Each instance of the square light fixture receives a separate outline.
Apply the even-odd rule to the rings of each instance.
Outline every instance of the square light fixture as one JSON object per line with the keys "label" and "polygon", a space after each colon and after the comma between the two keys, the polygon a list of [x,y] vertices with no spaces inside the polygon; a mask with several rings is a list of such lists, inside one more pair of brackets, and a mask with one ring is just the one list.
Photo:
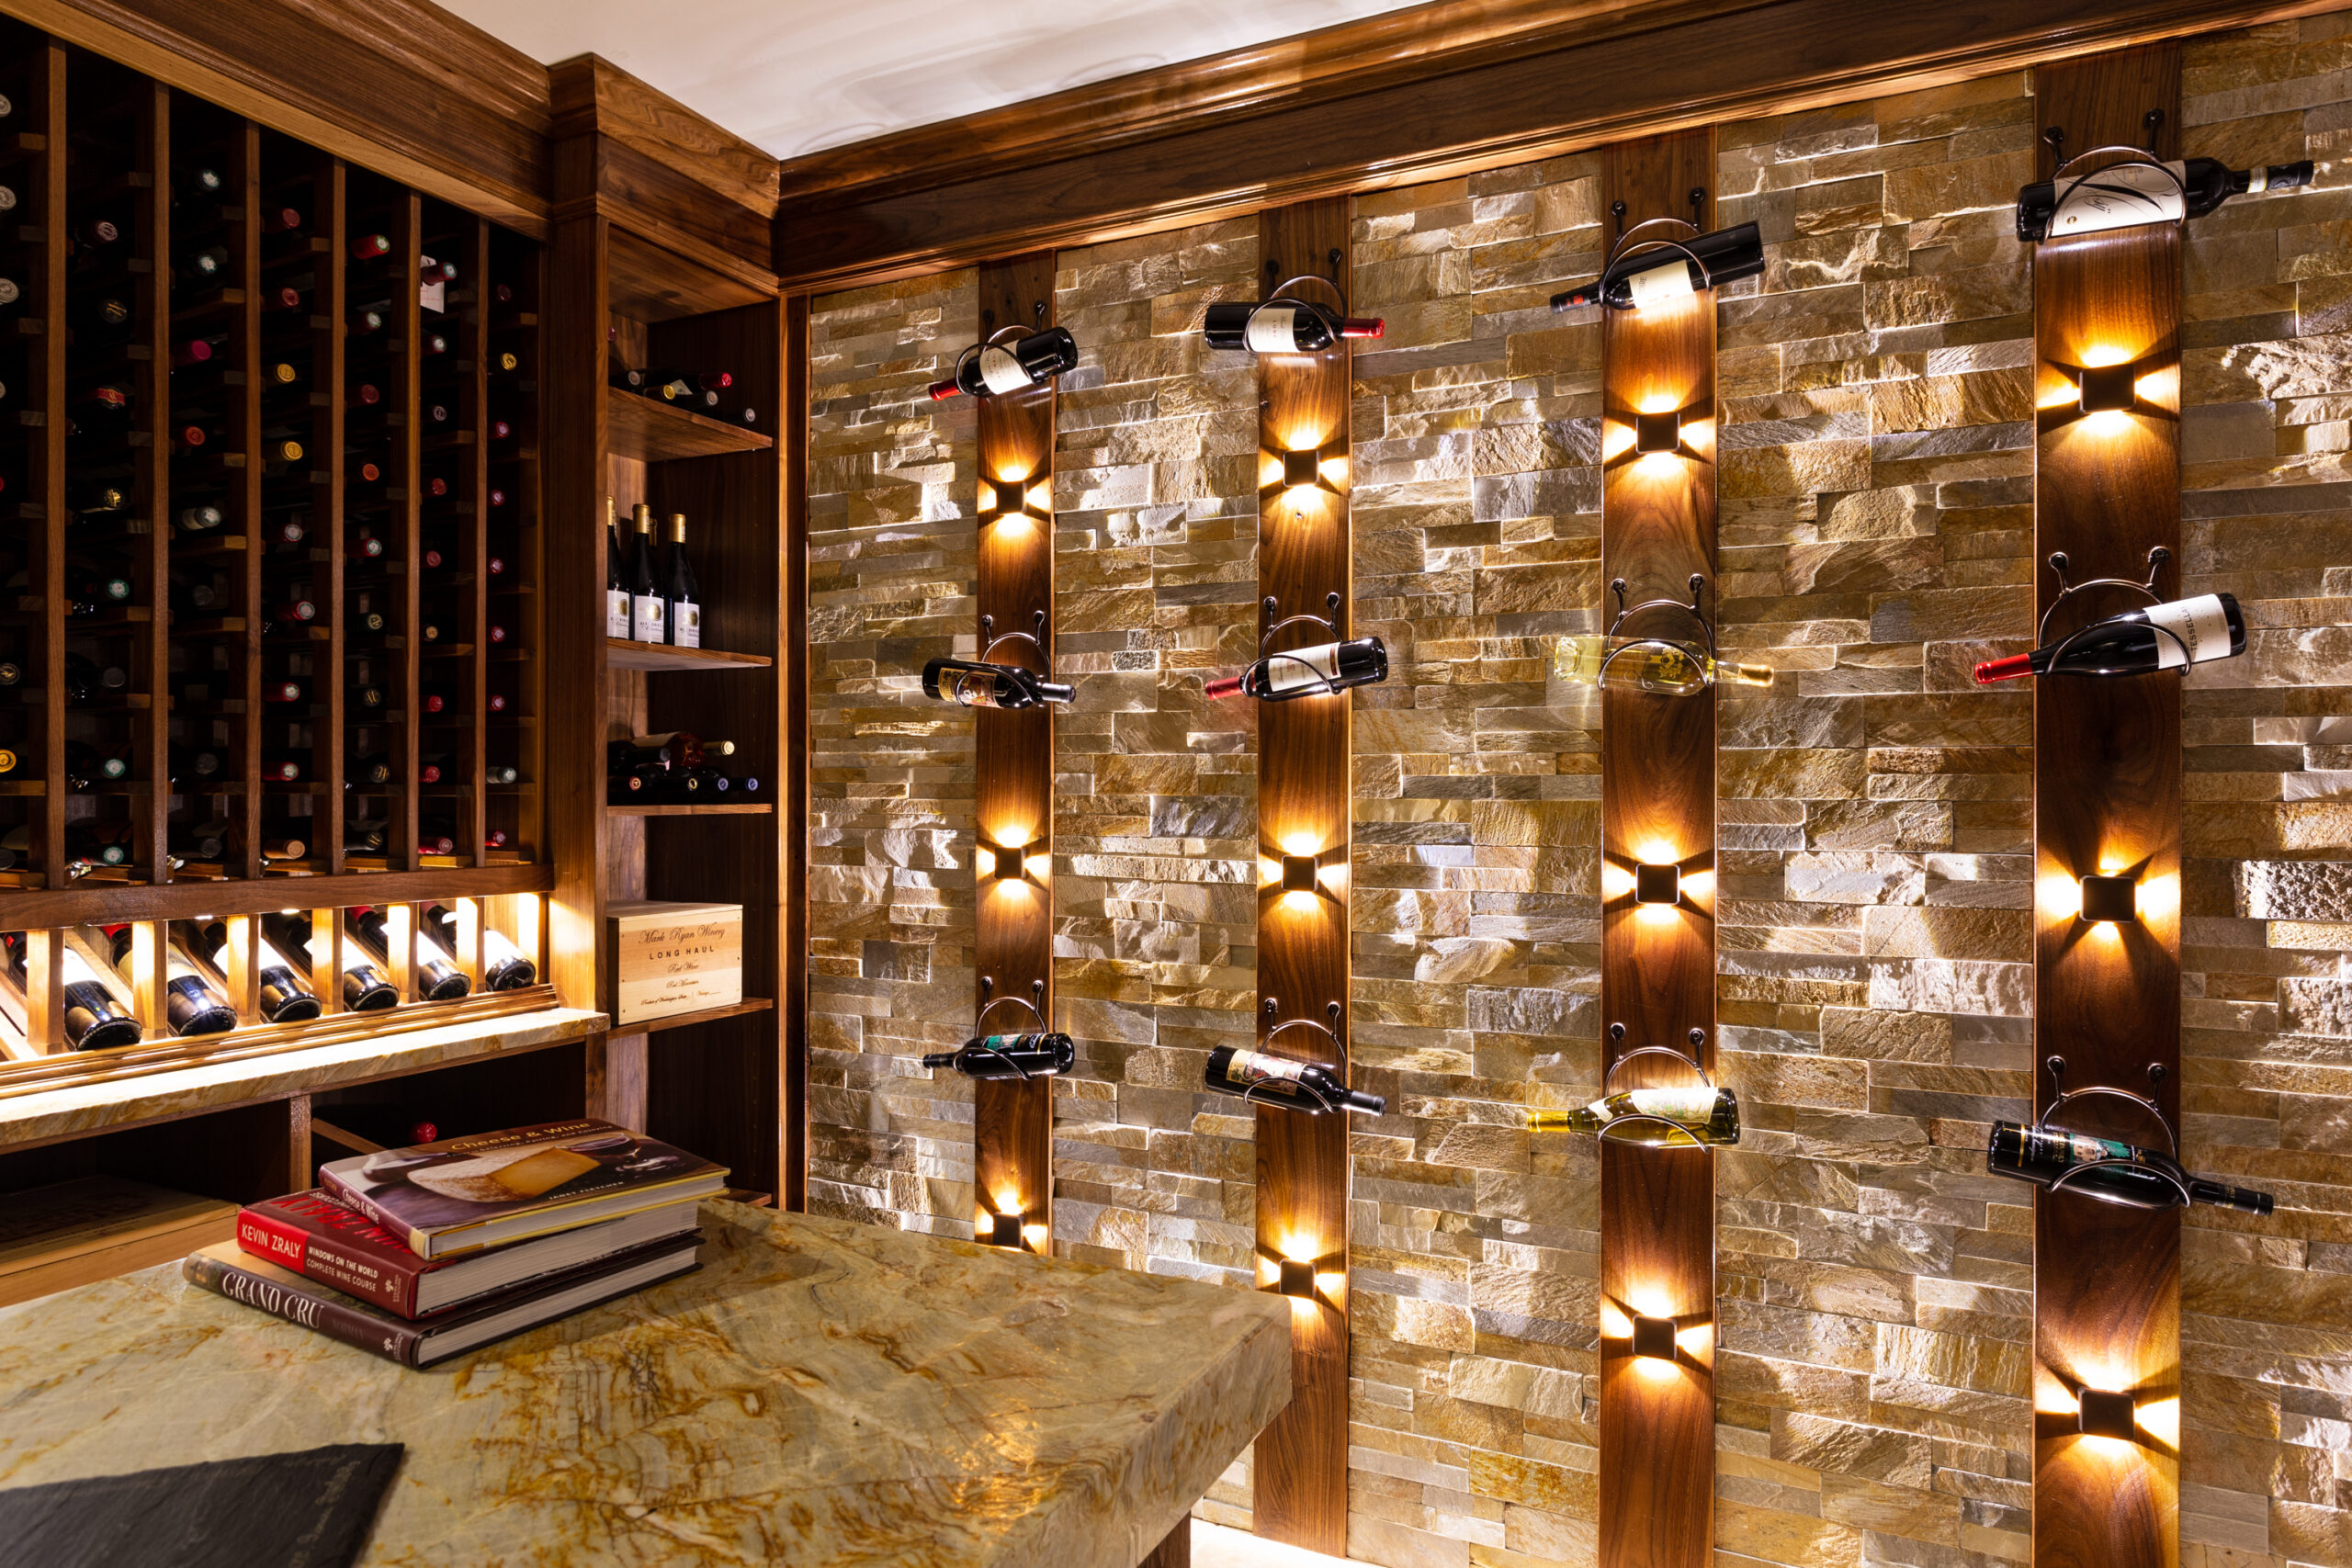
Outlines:
{"label": "square light fixture", "polygon": [[1636,904],[1670,906],[1679,902],[1679,870],[1672,863],[1658,865],[1644,863],[1636,866],[1634,894]]}
{"label": "square light fixture", "polygon": [[1314,856],[1283,854],[1281,858],[1281,886],[1283,892],[1313,892],[1317,890],[1317,863]]}
{"label": "square light fixture", "polygon": [[1284,1258],[1279,1262],[1278,1293],[1296,1299],[1312,1299],[1315,1292],[1313,1262],[1305,1259]]}
{"label": "square light fixture", "polygon": [[2136,903],[2136,883],[2129,876],[2092,874],[2081,878],[2081,918],[2087,921],[2135,922],[2137,919]]}
{"label": "square light fixture", "polygon": [[2136,1438],[2135,1408],[2132,1396],[2127,1393],[2084,1389],[2079,1395],[2078,1430],[2084,1435],[2130,1441]]}
{"label": "square light fixture", "polygon": [[1666,1317],[1636,1316],[1633,1319],[1632,1349],[1635,1357],[1669,1360],[1676,1359],[1676,1324],[1674,1319]]}
{"label": "square light fixture", "polygon": [[1634,417],[1635,452],[1642,455],[1676,452],[1680,444],[1679,410],[1657,413],[1636,413]]}
{"label": "square light fixture", "polygon": [[1285,451],[1283,456],[1283,481],[1286,487],[1295,488],[1315,486],[1319,480],[1320,451],[1311,449]]}
{"label": "square light fixture", "polygon": [[2128,364],[2086,368],[2081,372],[2079,387],[2081,411],[2085,413],[2130,411],[2135,403],[2133,367]]}
{"label": "square light fixture", "polygon": [[1018,1214],[984,1212],[976,1224],[976,1239],[983,1244],[1005,1247],[1019,1246],[1021,1238],[1021,1218]]}

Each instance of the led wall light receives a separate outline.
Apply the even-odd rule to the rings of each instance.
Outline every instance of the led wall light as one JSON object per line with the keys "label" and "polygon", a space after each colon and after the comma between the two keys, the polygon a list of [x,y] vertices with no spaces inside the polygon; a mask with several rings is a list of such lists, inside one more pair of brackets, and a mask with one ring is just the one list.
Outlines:
{"label": "led wall light", "polygon": [[1020,1244],[1022,1230],[1021,1216],[1016,1213],[994,1213],[983,1210],[976,1223],[976,1239],[983,1244],[1014,1247]]}
{"label": "led wall light", "polygon": [[2129,876],[2091,874],[2081,878],[2081,919],[2094,922],[2137,922],[2136,882]]}
{"label": "led wall light", "polygon": [[1636,413],[1634,420],[1635,434],[1634,450],[1639,455],[1675,453],[1680,446],[1679,411],[1670,411],[1656,413]]}
{"label": "led wall light", "polygon": [[1285,1258],[1280,1261],[1277,1289],[1280,1294],[1296,1299],[1313,1299],[1315,1292],[1315,1268],[1310,1260]]}
{"label": "led wall light", "polygon": [[1317,887],[1317,861],[1316,856],[1285,854],[1281,857],[1281,887],[1283,892],[1315,892]]}
{"label": "led wall light", "polygon": [[2128,1441],[2136,1441],[2136,1412],[2133,1400],[2128,1393],[2084,1389],[2079,1395],[2078,1429],[2082,1435]]}
{"label": "led wall light", "polygon": [[1287,488],[1313,487],[1319,479],[1319,451],[1310,449],[1286,451],[1283,455],[1283,482]]}
{"label": "led wall light", "polygon": [[1676,1359],[1676,1324],[1673,1318],[1637,1315],[1633,1319],[1632,1349],[1635,1357],[1670,1361]]}
{"label": "led wall light", "polygon": [[2083,368],[2079,375],[2079,407],[2085,414],[2130,412],[2136,404],[2135,382],[2136,367],[2129,363]]}
{"label": "led wall light", "polygon": [[1673,864],[1644,864],[1635,867],[1634,900],[1639,905],[1670,906],[1679,902],[1679,868]]}

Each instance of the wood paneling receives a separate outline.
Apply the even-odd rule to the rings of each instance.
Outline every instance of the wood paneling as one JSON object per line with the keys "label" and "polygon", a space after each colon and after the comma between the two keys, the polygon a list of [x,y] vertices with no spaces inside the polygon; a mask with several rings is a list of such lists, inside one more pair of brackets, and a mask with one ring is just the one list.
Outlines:
{"label": "wood paneling", "polygon": [[557,62],[548,69],[554,134],[560,137],[594,129],[689,176],[706,189],[763,218],[775,210],[779,166],[771,155],[593,52]]}
{"label": "wood paneling", "polygon": [[[1711,1560],[1714,1448],[1713,1160],[1704,1151],[1604,1145],[1601,1151],[1600,1279],[1600,1554],[1601,1568],[1701,1568]],[[1604,1067],[1641,1046],[1666,1045],[1712,1067],[1714,1043],[1714,697],[1712,690],[1691,698],[1613,691],[1603,694],[1600,770],[1603,890],[1600,991]],[[1715,298],[1708,291],[1679,305],[1605,315],[1601,577],[1625,581],[1627,604],[1690,600],[1689,580],[1702,578],[1701,613],[1715,620]],[[1611,146],[1602,155],[1603,211],[1622,201],[1624,231],[1657,218],[1712,221],[1714,133],[1702,130]],[[1634,414],[1680,412],[1684,451],[1638,456],[1632,451]],[[1680,1329],[1674,1363],[1633,1355],[1633,1314],[1673,1317]],[[1679,865],[1682,900],[1673,907],[1635,905],[1631,883],[1638,863]],[[1690,641],[1702,636],[1688,613],[1658,607],[1627,621],[1624,633]],[[1688,1070],[1661,1056],[1643,1056],[1616,1076],[1613,1089],[1690,1081]],[[1634,238],[1687,238],[1689,230],[1661,224]]]}
{"label": "wood paneling", "polygon": [[[983,487],[977,572],[978,636],[984,656],[1034,669],[1052,669],[1052,495],[1057,394],[1051,384],[980,400],[978,408],[978,484]],[[1051,1027],[1051,874],[1031,874],[976,879],[975,965],[979,977],[979,1033],[1023,1033]],[[1019,1213],[1030,1248],[1050,1251],[1052,1081],[983,1079],[974,1085],[976,1198],[992,1213]],[[1050,862],[1054,721],[1050,710],[1007,711],[975,711],[975,820],[980,842]],[[978,269],[981,333],[1012,336],[1053,324],[1054,256],[1050,251],[1027,254]]]}
{"label": "wood paneling", "polygon": [[[2048,680],[2035,688],[2037,942],[2036,1059],[2065,1058],[2063,1086],[2037,1072],[2036,1111],[2047,1110],[2058,1088],[2112,1087],[2152,1096],[2178,1126],[2182,694],[2176,674],[2113,680]],[[2038,403],[2045,410],[2037,451],[2037,609],[2048,611],[2060,591],[2047,556],[2065,551],[2072,579],[2144,577],[2151,547],[2174,553],[2156,587],[2166,599],[2179,594],[2179,341],[2182,238],[2177,225],[2154,225],[2038,247],[2034,256]],[[2177,1455],[2165,1443],[2086,1438],[2076,1432],[2077,1398],[2084,1388],[2131,1392],[2141,1404],[2180,1398],[2180,1212],[2141,1213],[2046,1191],[2036,1201],[2035,1568],[2167,1568],[2178,1561]],[[2181,67],[2177,46],[2123,51],[2046,71],[2038,77],[2037,130],[2064,127],[2065,154],[2144,141],[2147,111],[2163,110],[2156,155],[2176,157]],[[2145,412],[2071,418],[2072,369],[2130,361]],[[2138,923],[2090,926],[2075,919],[2078,878],[2103,872],[2138,878]],[[2144,1113],[2105,1097],[2067,1108],[2065,1123],[2162,1148],[2166,1139]],[[2052,637],[2146,601],[2120,589],[2079,593],[2051,620]],[[2057,156],[2043,143],[2041,175],[2052,174]]]}
{"label": "wood paneling", "polygon": [[806,446],[809,412],[809,303],[806,295],[786,299],[777,451],[784,464],[786,528],[780,554],[785,622],[778,652],[784,666],[778,675],[786,715],[778,769],[786,867],[782,896],[783,975],[778,994],[784,1030],[784,1164],[779,1205],[796,1213],[807,1209],[808,1073],[808,478]]}
{"label": "wood paneling", "polygon": [[[1314,1262],[1317,1296],[1292,1301],[1293,1400],[1257,1439],[1252,1527],[1258,1535],[1337,1556],[1346,1552],[1348,1352],[1346,1215],[1350,1181],[1346,1116],[1261,1108],[1256,1112],[1257,1243],[1261,1283],[1271,1283],[1283,1258]],[[1350,697],[1341,694],[1258,705],[1260,881],[1257,963],[1260,1045],[1286,1055],[1339,1065],[1346,1059],[1316,1028],[1272,1029],[1297,1019],[1346,1032],[1349,994]],[[1258,592],[1275,603],[1260,629],[1296,614],[1327,617],[1345,638],[1352,603],[1347,484],[1285,491],[1280,480],[1280,454],[1296,448],[1346,454],[1350,429],[1350,350],[1344,342],[1320,354],[1259,356],[1261,501]],[[1259,220],[1262,288],[1298,275],[1349,280],[1349,203],[1339,197],[1264,212]],[[1327,868],[1320,891],[1285,893],[1261,868],[1283,853],[1315,855]],[[1269,646],[1291,649],[1329,641],[1333,634],[1307,624],[1282,631]],[[1344,303],[1329,286],[1305,282],[1293,291],[1323,303]]]}

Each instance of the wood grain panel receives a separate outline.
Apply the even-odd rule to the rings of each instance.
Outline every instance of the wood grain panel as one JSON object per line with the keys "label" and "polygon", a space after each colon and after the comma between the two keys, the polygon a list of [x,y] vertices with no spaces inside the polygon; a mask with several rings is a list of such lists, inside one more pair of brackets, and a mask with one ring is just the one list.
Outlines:
{"label": "wood grain panel", "polygon": [[[1346,1215],[1351,1175],[1344,1113],[1314,1116],[1262,1108],[1256,1112],[1257,1241],[1261,1283],[1270,1284],[1285,1257],[1316,1263],[1317,1299],[1292,1301],[1293,1400],[1260,1436],[1255,1449],[1254,1533],[1334,1556],[1346,1551],[1348,1352]],[[1342,694],[1257,705],[1261,882],[1257,926],[1260,1043],[1283,1055],[1335,1064],[1344,1059],[1317,1030],[1291,1027],[1267,1040],[1274,1025],[1301,1018],[1329,1025],[1329,1004],[1340,1003],[1342,1041],[1349,992],[1350,698]],[[1261,629],[1295,614],[1332,618],[1345,638],[1352,599],[1347,485],[1285,491],[1279,482],[1281,452],[1309,448],[1345,455],[1350,438],[1350,352],[1345,342],[1318,355],[1259,356],[1261,473],[1276,480],[1261,488],[1259,592],[1277,604]],[[1338,197],[1261,213],[1259,247],[1275,282],[1301,274],[1349,279],[1349,202]],[[1285,894],[1261,869],[1283,852],[1317,855],[1328,869],[1320,892]],[[1270,646],[1298,649],[1331,639],[1322,628],[1305,625],[1281,633]],[[1327,303],[1340,302],[1329,289],[1306,284],[1294,291]]]}
{"label": "wood grain panel", "polygon": [[[2179,1114],[2179,894],[2182,807],[2180,680],[2164,674],[2123,680],[2052,680],[2036,687],[2037,1059],[2064,1055],[2065,1089],[2106,1085],[2153,1096],[2177,1127]],[[2034,1554],[2037,1568],[2170,1568],[2178,1562],[2177,1455],[2172,1438],[2132,1444],[2078,1435],[2076,1402],[2083,1388],[2130,1391],[2141,1404],[2179,1400],[2179,1213],[2138,1213],[2064,1193],[2040,1195],[2036,1207],[2035,1469]],[[2177,226],[2151,226],[2039,247],[2034,254],[2038,402],[2044,411],[2037,451],[2037,568],[2055,549],[2068,554],[2073,579],[2143,577],[2152,546],[2180,553],[2178,413],[2181,236]],[[2066,153],[2143,141],[2147,110],[2164,110],[2155,151],[2174,157],[2181,82],[2178,50],[2163,45],[2050,69],[2038,79],[2037,129],[2064,128]],[[2146,412],[2071,418],[2072,369],[2130,361]],[[2080,876],[2129,872],[2141,883],[2137,924],[2089,926],[2076,919]],[[2069,1108],[2067,1123],[2162,1147],[2165,1138],[2144,1116],[2112,1100]],[[2052,622],[2052,636],[2145,601],[2121,590],[2094,590],[2071,600]],[[2048,610],[2059,593],[2054,573],[2038,570],[2038,609]],[[2047,1110],[2056,1089],[2046,1071],[2036,1078],[2036,1110]],[[2160,573],[2156,590],[2169,599],[2180,592],[2177,563]],[[2057,161],[2046,141],[2041,153],[2045,178]]]}
{"label": "wood grain panel", "polygon": [[[1024,392],[981,399],[977,409],[979,484],[984,487],[976,573],[980,647],[1001,638],[989,657],[1035,669],[1051,669],[1053,459],[1057,395],[1050,383]],[[1014,1033],[1051,1027],[1051,876],[976,879],[975,966],[982,980],[975,1007],[990,1009],[979,1021],[981,1033]],[[975,1086],[975,1197],[992,1213],[1019,1213],[1030,1248],[1050,1252],[1052,1082],[980,1079]],[[1051,711],[976,711],[975,823],[981,841],[1050,862],[1053,755]],[[1054,256],[1045,250],[987,265],[978,273],[981,333],[1032,331],[1053,324]],[[1047,1022],[1033,1018],[1023,1003],[1034,1005]],[[1036,636],[1043,650],[1017,639]]]}
{"label": "wood grain panel", "polygon": [[[1602,1146],[1600,1271],[1600,1562],[1603,1568],[1700,1568],[1712,1558],[1713,1470],[1713,1162],[1703,1151]],[[1714,694],[1690,697],[1605,692],[1600,750],[1603,876],[1601,993],[1604,1066],[1643,1045],[1667,1045],[1713,1068],[1714,1038]],[[1715,299],[1707,292],[1678,306],[1605,315],[1601,576],[1624,581],[1628,605],[1659,598],[1690,603],[1689,579],[1702,578],[1702,614],[1715,618]],[[1623,201],[1625,231],[1659,217],[1712,223],[1714,133],[1702,130],[1611,146],[1602,154],[1603,209]],[[1638,456],[1632,451],[1634,414],[1679,411],[1685,451]],[[1679,865],[1682,899],[1674,907],[1634,905],[1633,867],[1643,863]],[[1672,1316],[1680,1327],[1674,1363],[1633,1355],[1631,1317]],[[1625,633],[1687,640],[1702,635],[1689,614],[1661,607],[1627,622]],[[1690,1081],[1687,1068],[1652,1055],[1628,1065],[1612,1088]],[[1686,237],[1690,231],[1664,225],[1635,236]]]}
{"label": "wood grain panel", "polygon": [[809,408],[809,300],[802,294],[785,301],[782,386],[779,397],[778,451],[784,459],[786,526],[780,566],[786,578],[783,596],[786,618],[778,649],[785,716],[779,769],[786,862],[782,900],[784,968],[778,996],[785,1033],[783,1122],[785,1149],[779,1206],[795,1213],[807,1211],[808,1109],[808,494],[806,445]]}

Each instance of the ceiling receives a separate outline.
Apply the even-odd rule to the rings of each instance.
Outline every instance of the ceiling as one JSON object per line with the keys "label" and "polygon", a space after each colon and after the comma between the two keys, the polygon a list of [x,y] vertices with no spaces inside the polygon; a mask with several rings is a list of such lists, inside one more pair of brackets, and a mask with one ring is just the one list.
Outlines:
{"label": "ceiling", "polygon": [[594,51],[781,159],[1180,61],[1216,54],[1406,6],[1411,0],[687,0],[676,9],[642,0],[440,0],[447,8],[546,63]]}

